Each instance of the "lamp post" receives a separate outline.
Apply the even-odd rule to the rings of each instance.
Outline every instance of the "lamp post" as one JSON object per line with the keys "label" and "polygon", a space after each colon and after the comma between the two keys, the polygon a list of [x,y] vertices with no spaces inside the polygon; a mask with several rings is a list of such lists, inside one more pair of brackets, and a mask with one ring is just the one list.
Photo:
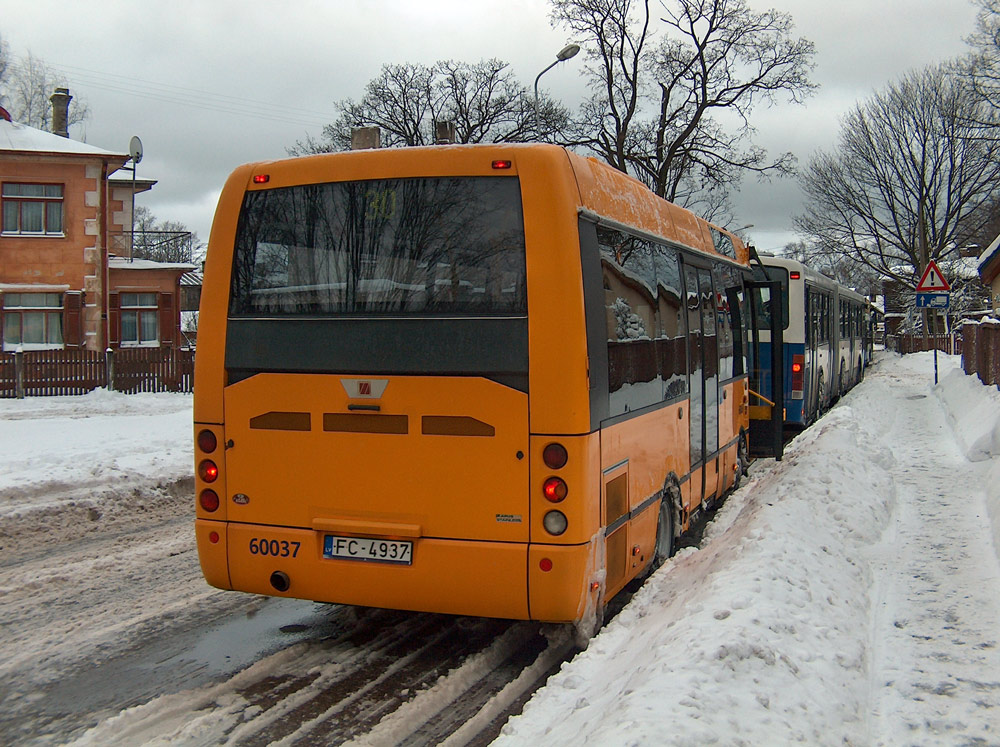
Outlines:
{"label": "lamp post", "polygon": [[534,105],[536,120],[538,116],[538,87],[540,78],[549,70],[556,66],[556,65],[573,57],[580,51],[580,46],[576,44],[571,43],[562,48],[556,55],[556,60],[550,64],[537,75],[534,84]]}

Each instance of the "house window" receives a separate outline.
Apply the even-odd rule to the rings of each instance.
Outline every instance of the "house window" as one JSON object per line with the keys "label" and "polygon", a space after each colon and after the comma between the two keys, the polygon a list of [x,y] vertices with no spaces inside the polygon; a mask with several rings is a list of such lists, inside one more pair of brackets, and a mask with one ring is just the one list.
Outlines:
{"label": "house window", "polygon": [[4,183],[0,192],[2,196],[2,233],[7,234],[34,235],[63,235],[63,185],[55,184],[38,184]]}
{"label": "house window", "polygon": [[121,346],[159,346],[157,309],[157,293],[120,293],[121,322]]}
{"label": "house window", "polygon": [[58,293],[4,293],[3,298],[3,349],[10,351],[20,347],[25,350],[34,350],[58,348],[63,347],[63,319],[62,296]]}

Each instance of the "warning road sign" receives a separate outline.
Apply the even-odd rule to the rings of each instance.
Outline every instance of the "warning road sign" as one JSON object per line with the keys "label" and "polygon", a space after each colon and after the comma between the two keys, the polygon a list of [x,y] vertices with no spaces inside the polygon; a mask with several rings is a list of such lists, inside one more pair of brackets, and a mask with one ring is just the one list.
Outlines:
{"label": "warning road sign", "polygon": [[918,293],[938,293],[950,291],[951,286],[947,281],[934,261],[932,259],[928,264],[915,290]]}

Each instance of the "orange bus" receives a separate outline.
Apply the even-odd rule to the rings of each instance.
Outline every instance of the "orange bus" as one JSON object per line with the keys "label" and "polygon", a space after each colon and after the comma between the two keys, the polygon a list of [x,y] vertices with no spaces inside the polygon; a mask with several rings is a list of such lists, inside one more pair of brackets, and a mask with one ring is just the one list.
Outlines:
{"label": "orange bus", "polygon": [[206,581],[219,588],[345,604],[480,616],[566,622],[598,619],[607,600],[668,557],[695,514],[734,486],[745,467],[748,420],[746,332],[739,312],[749,259],[740,239],[653,195],[643,184],[602,163],[551,145],[477,145],[355,151],[244,165],[231,174],[221,195],[209,242],[200,312],[194,411],[198,552]]}

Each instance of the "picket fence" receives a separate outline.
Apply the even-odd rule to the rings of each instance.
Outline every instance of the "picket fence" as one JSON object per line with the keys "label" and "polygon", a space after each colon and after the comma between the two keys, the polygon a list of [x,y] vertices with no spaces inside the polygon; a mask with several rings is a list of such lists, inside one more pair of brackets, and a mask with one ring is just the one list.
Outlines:
{"label": "picket fence", "polygon": [[78,395],[103,387],[126,393],[153,392],[193,392],[194,353],[192,349],[165,348],[124,348],[101,352],[86,350],[50,350],[0,353],[0,398],[21,398],[30,396]]}

